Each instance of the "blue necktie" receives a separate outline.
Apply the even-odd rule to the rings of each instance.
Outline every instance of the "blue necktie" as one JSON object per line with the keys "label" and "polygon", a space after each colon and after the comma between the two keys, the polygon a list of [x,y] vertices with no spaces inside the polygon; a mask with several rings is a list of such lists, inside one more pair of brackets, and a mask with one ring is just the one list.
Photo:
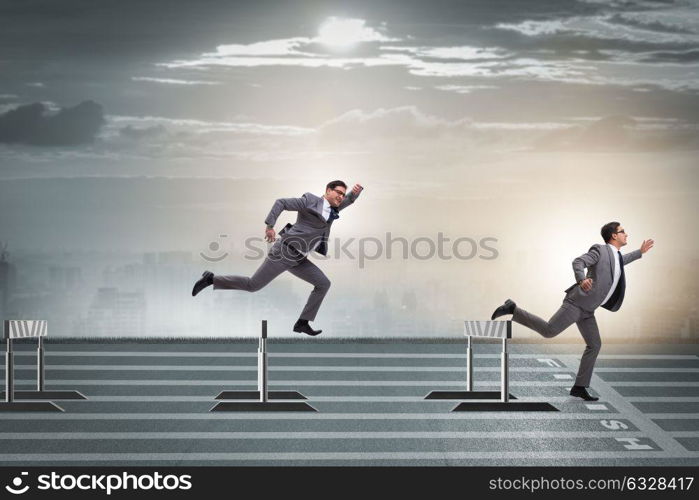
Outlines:
{"label": "blue necktie", "polygon": [[339,211],[337,207],[332,207],[331,205],[330,209],[330,213],[329,216],[327,220],[328,222],[332,222],[334,220],[339,218]]}

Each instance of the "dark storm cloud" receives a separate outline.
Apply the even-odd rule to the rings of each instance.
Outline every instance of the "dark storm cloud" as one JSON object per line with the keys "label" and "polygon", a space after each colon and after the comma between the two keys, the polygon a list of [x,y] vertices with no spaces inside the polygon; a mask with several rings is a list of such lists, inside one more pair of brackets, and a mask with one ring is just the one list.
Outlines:
{"label": "dark storm cloud", "polygon": [[671,51],[655,52],[648,55],[642,59],[643,62],[660,63],[672,62],[675,63],[684,63],[699,62],[699,49],[695,50],[683,51]]}
{"label": "dark storm cloud", "polygon": [[18,143],[45,146],[61,146],[82,144],[92,142],[95,136],[104,122],[103,110],[100,105],[92,101],[85,101],[73,107],[64,108],[56,113],[50,114],[45,104],[39,102],[18,107],[0,115],[0,143]]}
{"label": "dark storm cloud", "polygon": [[[635,62],[682,62],[674,53],[690,54],[697,47],[684,43],[656,43],[655,37],[627,40],[596,37],[598,25],[587,26],[592,31],[564,31],[542,36],[528,36],[515,30],[495,29],[495,25],[596,18],[648,23],[639,13],[676,9],[671,3],[629,2],[590,2],[571,0],[412,0],[260,1],[110,0],[32,0],[14,1],[0,0],[0,59],[4,64],[0,94],[16,94],[18,102],[77,102],[89,95],[118,117],[157,117],[221,122],[236,121],[315,127],[352,109],[372,110],[416,106],[432,115],[454,121],[465,115],[501,121],[532,121],[578,115],[593,116],[616,113],[667,116],[697,115],[689,104],[694,81],[681,88],[676,75]],[[156,65],[175,60],[195,60],[223,45],[245,45],[315,36],[321,23],[330,16],[363,19],[373,30],[385,25],[386,35],[409,48],[491,48],[503,58],[485,59],[434,57],[427,51],[402,65],[365,67],[358,64],[345,72],[332,67],[276,66],[225,66],[169,69]],[[119,121],[106,140],[167,142],[177,140],[171,125],[163,135],[156,129],[140,129],[141,124],[119,131],[127,123]],[[303,48],[317,61],[321,56],[368,58],[387,54],[375,44],[360,44],[345,53],[311,43]],[[490,88],[466,94],[443,91],[447,84],[454,88]],[[589,61],[618,61],[622,66],[598,65]],[[33,80],[47,83],[44,88],[26,87]],[[195,82],[221,82],[217,85],[191,85]],[[620,87],[644,90],[631,94]],[[659,60],[640,61],[645,56]]]}
{"label": "dark storm cloud", "polygon": [[498,22],[518,22],[528,19],[544,19],[580,15],[590,15],[600,11],[602,6],[569,0],[540,0],[523,2],[519,0],[438,0],[427,2],[420,0],[402,0],[378,2],[372,0],[298,1],[259,0],[255,1],[202,0],[195,2],[183,0],[122,0],[118,1],[68,0],[57,2],[49,0],[24,0],[20,2],[0,2],[0,47],[8,47],[10,56],[30,53],[41,57],[64,56],[93,59],[107,56],[111,59],[165,57],[189,51],[207,50],[219,43],[249,43],[271,38],[286,38],[301,34],[314,35],[319,23],[329,16],[358,17],[374,23],[384,21],[406,31],[417,30],[413,35],[439,37],[445,30],[456,29],[464,37],[464,28],[493,25]]}
{"label": "dark storm cloud", "polygon": [[642,29],[648,31],[654,31],[662,33],[694,34],[691,30],[685,29],[679,26],[669,24],[658,21],[653,21],[645,22],[626,17],[620,14],[615,14],[608,19],[609,22],[616,24],[624,25]]}
{"label": "dark storm cloud", "polygon": [[600,60],[599,51],[619,51],[631,53],[640,53],[663,49],[686,50],[696,47],[696,43],[677,41],[670,41],[664,42],[653,39],[651,35],[645,40],[636,40],[605,38],[581,32],[574,33],[567,31],[552,34],[533,37],[514,32],[510,33],[495,33],[500,30],[490,30],[493,34],[487,37],[489,42],[510,50],[527,51],[531,50],[540,51],[544,50],[550,51],[552,57],[565,57],[572,56],[583,59]]}

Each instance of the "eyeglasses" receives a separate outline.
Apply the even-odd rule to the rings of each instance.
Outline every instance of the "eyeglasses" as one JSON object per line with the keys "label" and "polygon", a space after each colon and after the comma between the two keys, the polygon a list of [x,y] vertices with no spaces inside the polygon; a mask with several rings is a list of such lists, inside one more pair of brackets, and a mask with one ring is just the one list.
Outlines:
{"label": "eyeglasses", "polygon": [[342,191],[335,189],[332,190],[339,195],[342,195],[340,196],[345,197],[346,195],[346,193]]}
{"label": "eyeglasses", "polygon": [[622,233],[626,234],[624,229],[617,231],[613,234],[617,234]]}

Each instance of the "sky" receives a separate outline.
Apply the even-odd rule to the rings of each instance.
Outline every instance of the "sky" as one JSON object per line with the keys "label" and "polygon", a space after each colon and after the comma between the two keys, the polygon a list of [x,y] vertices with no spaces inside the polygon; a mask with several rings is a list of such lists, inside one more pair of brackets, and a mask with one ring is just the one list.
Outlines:
{"label": "sky", "polygon": [[[658,243],[634,307],[643,308],[655,280],[664,280],[667,266],[679,266],[683,288],[697,277],[691,260],[699,246],[694,216],[697,212],[699,122],[699,1],[510,0],[436,1],[64,1],[0,0],[0,239],[16,251],[55,249],[129,251],[187,250],[197,254],[224,233],[234,251],[246,237],[258,236],[274,199],[322,192],[326,182],[337,178],[366,186],[361,199],[333,230],[339,238],[383,237],[387,231],[410,238],[433,237],[440,231],[457,237],[496,237],[499,257],[493,261],[396,263],[395,273],[412,276],[409,286],[419,290],[433,277],[457,291],[450,308],[483,314],[473,303],[503,300],[510,291],[528,297],[535,306],[551,309],[572,277],[570,261],[599,240],[599,227],[613,219],[622,221],[631,234],[630,247],[652,236]],[[464,290],[463,283],[476,276],[489,282],[478,301]],[[389,287],[401,279],[374,269],[377,286]],[[533,273],[546,293],[532,293],[528,284]],[[347,271],[348,282],[358,266],[354,260]],[[232,272],[239,264],[232,259],[223,265]],[[341,293],[362,293],[347,286]]]}

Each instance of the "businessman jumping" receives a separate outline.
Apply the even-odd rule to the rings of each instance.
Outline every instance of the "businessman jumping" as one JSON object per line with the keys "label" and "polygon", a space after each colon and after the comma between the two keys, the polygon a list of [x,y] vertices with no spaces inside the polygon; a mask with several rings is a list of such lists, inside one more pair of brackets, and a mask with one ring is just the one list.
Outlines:
{"label": "businessman jumping", "polygon": [[596,359],[601,348],[601,340],[594,312],[600,306],[612,312],[619,310],[624,299],[626,284],[624,267],[639,258],[654,246],[653,239],[644,240],[640,249],[622,255],[620,249],[627,244],[628,236],[619,222],[611,222],[602,226],[601,235],[606,244],[594,244],[588,252],[573,260],[572,265],[576,283],[565,290],[566,296],[561,307],[548,322],[537,316],[524,310],[509,299],[492,313],[491,320],[504,315],[512,314],[512,320],[534,330],[544,337],[553,338],[572,324],[576,324],[586,344],[574,385],[570,391],[570,395],[589,401],[599,400],[587,392],[592,375]]}
{"label": "businessman jumping", "polygon": [[[327,244],[331,227],[334,220],[339,218],[339,212],[356,201],[364,187],[357,183],[348,194],[346,185],[343,181],[337,180],[327,184],[324,196],[319,197],[311,193],[306,193],[300,198],[285,198],[277,199],[265,220],[266,228],[265,234],[267,242],[274,243],[263,263],[251,277],[232,275],[216,275],[207,270],[194,285],[191,295],[195,296],[203,289],[211,285],[216,289],[232,289],[253,292],[260,290],[285,270],[298,277],[314,286],[303,310],[293,327],[293,331],[314,336],[322,332],[311,327],[309,322],[314,320],[331,283],[322,271],[307,258],[310,252],[314,251],[327,256]],[[299,212],[295,224],[289,224],[279,232],[280,239],[275,240],[274,224],[283,210]]]}

